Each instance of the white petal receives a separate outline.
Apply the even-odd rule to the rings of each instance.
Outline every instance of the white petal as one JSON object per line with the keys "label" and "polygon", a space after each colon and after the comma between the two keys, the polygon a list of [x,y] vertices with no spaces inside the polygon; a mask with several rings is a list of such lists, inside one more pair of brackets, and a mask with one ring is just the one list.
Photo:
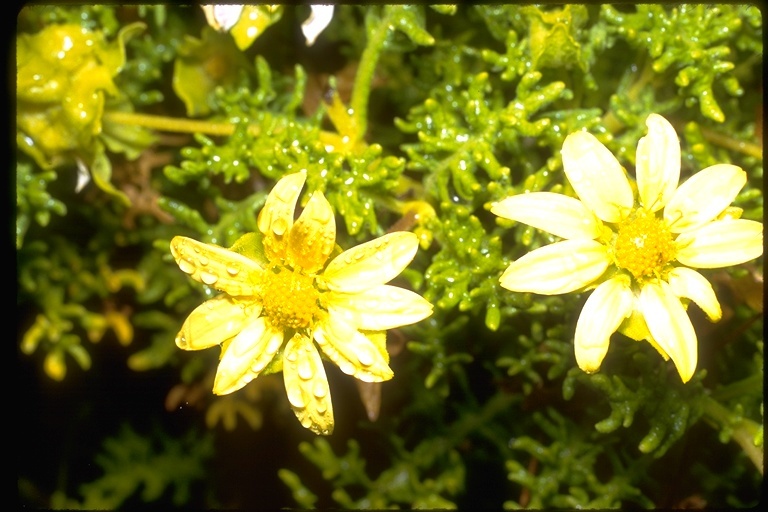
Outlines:
{"label": "white petal", "polygon": [[401,273],[413,259],[418,249],[418,238],[414,233],[401,231],[391,233],[343,252],[329,263],[322,275],[326,283],[331,290],[352,293],[362,291],[386,283]]}
{"label": "white petal", "polygon": [[[243,329],[224,349],[218,368],[214,383],[214,393],[220,395],[228,394],[241,388],[260,374],[251,370],[254,360],[258,358],[266,358],[268,363],[273,357],[280,345],[274,348],[274,344],[270,342],[274,336],[275,332],[267,327],[266,317],[259,317]],[[268,348],[273,348],[271,352],[267,351]]]}
{"label": "white petal", "polygon": [[697,228],[713,220],[730,205],[746,182],[746,173],[737,166],[726,164],[719,164],[707,168],[697,173],[681,185],[670,200],[664,211],[664,218],[673,233],[678,233]]}
{"label": "white petal", "polygon": [[650,114],[646,121],[649,133],[638,142],[636,158],[636,176],[641,205],[647,210],[654,212],[662,208],[672,196],[679,182],[681,159],[679,138],[671,124],[662,116],[655,114]]}
{"label": "white petal", "polygon": [[418,294],[400,287],[381,285],[368,290],[353,294],[347,294],[339,292],[331,292],[327,294],[328,309],[331,316],[341,315],[351,324],[362,330],[380,331],[415,323],[429,316],[432,312],[432,305]]}
{"label": "white petal", "polygon": [[327,378],[321,358],[316,348],[310,339],[297,333],[287,342],[283,358],[283,376],[287,395],[292,408],[297,418],[304,427],[319,435],[331,435],[334,425],[332,403]]}
{"label": "white petal", "polygon": [[569,135],[564,142],[562,152],[564,170],[570,182],[580,199],[603,221],[614,223],[626,217],[634,203],[632,190],[621,166],[613,154],[591,134],[580,131]]}
{"label": "white petal", "polygon": [[555,235],[566,239],[583,238],[594,239],[598,237],[602,223],[580,200],[560,194],[547,192],[535,192],[512,196],[495,203],[491,208],[491,212],[499,216],[529,225]]}
{"label": "white petal", "polygon": [[578,239],[558,242],[535,250],[510,264],[500,279],[501,286],[509,290],[519,292],[530,292],[547,295],[567,293],[588,286],[604,273],[610,262],[606,247],[596,241],[585,239]]}
{"label": "white petal", "polygon": [[385,349],[383,351],[378,347],[367,337],[338,316],[329,315],[318,323],[314,332],[314,337],[325,355],[338,366],[345,373],[365,382],[377,382],[391,379],[394,375],[388,364],[388,355]]}
{"label": "white petal", "polygon": [[722,316],[722,311],[712,286],[707,279],[694,270],[684,267],[678,267],[669,272],[668,281],[673,292],[679,297],[684,297],[690,299],[700,307],[707,315],[711,321],[716,322],[720,320]]}
{"label": "white petal", "polygon": [[673,361],[683,382],[690,380],[697,366],[697,337],[684,308],[667,283],[662,281],[657,283],[647,283],[642,288],[639,301],[640,307],[650,332],[658,345],[668,354]]}
{"label": "white petal", "polygon": [[301,30],[305,37],[307,46],[312,46],[314,42],[319,35],[328,25],[332,20],[334,9],[334,5],[312,5],[310,15],[301,26]]}
{"label": "white petal", "polygon": [[723,219],[711,223],[697,229],[680,234],[676,239],[677,253],[676,259],[682,264],[697,268],[717,268],[740,264],[759,257],[763,252],[763,224],[755,221],[740,219]]}
{"label": "white petal", "polygon": [[575,331],[575,353],[577,362],[580,368],[589,374],[598,371],[608,349],[611,335],[617,330],[619,326],[632,312],[634,299],[629,280],[626,276],[619,276],[608,280],[598,286],[588,298],[580,314]]}

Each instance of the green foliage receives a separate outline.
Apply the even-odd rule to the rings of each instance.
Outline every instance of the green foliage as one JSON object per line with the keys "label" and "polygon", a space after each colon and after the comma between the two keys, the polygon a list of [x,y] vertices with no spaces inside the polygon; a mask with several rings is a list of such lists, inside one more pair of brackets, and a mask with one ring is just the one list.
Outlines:
{"label": "green foliage", "polygon": [[[610,461],[613,466],[613,476],[603,483],[596,473],[599,457],[605,457],[606,449],[605,441],[592,433],[585,433],[570,421],[552,409],[548,409],[548,414],[534,413],[533,420],[535,424],[548,439],[542,442],[536,438],[525,436],[514,439],[510,445],[514,454],[525,453],[528,459],[538,461],[541,470],[532,470],[526,459],[509,459],[506,464],[509,479],[532,491],[529,499],[524,503],[508,501],[503,504],[506,510],[584,507],[597,509],[622,508],[632,503],[637,506],[652,507],[653,503],[643,496],[642,492],[631,484],[631,475],[643,472],[644,463],[635,461],[631,466],[614,455]],[[584,434],[592,439],[583,439]]]}
{"label": "green foliage", "polygon": [[[574,195],[562,172],[561,149],[566,136],[581,129],[597,136],[633,175],[638,142],[650,112],[668,118],[681,138],[682,179],[719,162],[739,165],[749,178],[728,213],[761,222],[763,217],[762,78],[762,12],[752,5],[459,5],[335,5],[332,22],[311,47],[306,47],[298,29],[310,10],[305,6],[246,6],[233,27],[209,26],[200,6],[66,5],[25,7],[19,15],[17,42],[16,219],[18,340],[22,362],[43,372],[25,372],[32,422],[53,406],[34,404],[53,383],[80,402],[81,380],[98,412],[113,411],[126,426],[116,437],[107,432],[102,453],[94,459],[103,474],[79,485],[81,499],[70,499],[62,477],[20,474],[20,494],[33,506],[102,509],[149,504],[201,508],[282,508],[297,505],[304,508],[594,508],[712,506],[751,506],[758,502],[763,460],[763,350],[762,259],[731,269],[704,271],[723,308],[723,321],[711,326],[693,303],[687,308],[698,336],[699,370],[686,385],[650,345],[615,336],[599,374],[587,375],[576,366],[572,334],[586,295],[547,296],[509,292],[498,281],[510,262],[557,238],[489,213],[493,204],[510,195],[541,191]],[[339,245],[346,248],[393,230],[414,231],[421,249],[396,284],[420,292],[436,306],[432,317],[386,334],[394,380],[358,389],[327,367],[337,417],[334,438],[311,440],[293,421],[279,375],[222,398],[210,395],[220,351],[182,352],[173,342],[186,316],[217,290],[191,281],[173,262],[168,243],[177,234],[226,247],[251,232],[269,191],[281,176],[305,169],[308,176],[298,207],[321,190],[336,213]],[[210,435],[174,428],[145,437],[128,425],[145,417],[210,429]],[[46,445],[37,466],[65,472],[83,459]],[[111,390],[121,378],[132,391],[130,407]],[[64,413],[55,432],[81,428]]]}
{"label": "green foliage", "polygon": [[[366,471],[365,460],[361,457],[359,444],[353,439],[349,440],[347,453],[339,458],[325,439],[318,438],[312,444],[305,442],[299,443],[299,451],[321,471],[323,479],[333,482],[335,489],[332,496],[337,505],[349,509],[380,509],[407,506],[418,509],[456,509],[455,503],[449,499],[462,489],[465,475],[459,454],[453,450],[445,452],[442,442],[424,442],[410,451],[404,450],[402,446],[394,445],[395,459],[389,468],[373,479]],[[300,505],[310,508],[315,505],[316,496],[300,482],[294,472],[284,469],[278,475],[291,488]],[[425,477],[425,473],[435,476]]]}
{"label": "green foliage", "polygon": [[104,472],[103,476],[80,487],[80,493],[83,497],[82,503],[59,498],[62,503],[54,503],[55,507],[63,506],[67,508],[111,510],[123,506],[128,499],[138,493],[144,503],[155,502],[172,489],[171,502],[177,507],[189,501],[192,484],[208,475],[204,463],[213,455],[213,440],[211,434],[201,435],[193,431],[177,439],[156,429],[149,438],[135,432],[131,427],[124,425],[117,436],[106,439],[103,444],[103,451],[95,457],[95,462]]}

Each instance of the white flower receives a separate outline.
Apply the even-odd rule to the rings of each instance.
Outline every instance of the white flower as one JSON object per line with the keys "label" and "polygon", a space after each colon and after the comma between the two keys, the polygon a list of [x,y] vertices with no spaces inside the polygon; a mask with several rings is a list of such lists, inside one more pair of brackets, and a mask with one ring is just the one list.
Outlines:
{"label": "white flower", "polygon": [[511,291],[556,294],[595,289],[582,310],[575,330],[575,352],[578,365],[586,372],[597,372],[608,349],[610,337],[616,330],[636,340],[646,339],[667,359],[672,359],[684,383],[692,377],[697,365],[697,337],[685,310],[689,300],[695,302],[713,322],[721,319],[721,309],[710,282],[693,268],[717,268],[739,264],[761,256],[763,249],[761,222],[739,219],[740,210],[728,207],[746,182],[746,173],[735,165],[719,164],[703,169],[678,187],[680,172],[680,142],[671,124],[662,117],[653,113],[647,118],[648,134],[638,142],[636,161],[637,195],[617,160],[604,145],[588,132],[575,132],[565,139],[562,152],[564,170],[579,199],[549,192],[537,192],[512,196],[493,205],[491,211],[497,215],[536,227],[565,239],[535,250],[512,263],[500,279],[501,285]]}

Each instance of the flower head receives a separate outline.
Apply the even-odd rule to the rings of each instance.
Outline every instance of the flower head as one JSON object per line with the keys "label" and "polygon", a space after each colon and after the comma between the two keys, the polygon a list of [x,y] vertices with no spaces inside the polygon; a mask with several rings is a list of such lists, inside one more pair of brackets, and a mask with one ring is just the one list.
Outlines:
{"label": "flower head", "polygon": [[720,268],[745,262],[762,255],[762,223],[740,219],[740,210],[729,206],[746,182],[746,172],[732,164],[717,164],[700,171],[678,187],[681,160],[679,140],[669,121],[654,113],[647,118],[648,134],[639,141],[636,158],[636,192],[614,155],[588,132],[575,132],[565,139],[562,151],[563,169],[579,199],[545,191],[511,196],[493,205],[491,211],[497,215],[530,225],[565,239],[535,250],[512,263],[499,280],[508,290],[544,294],[559,294],[595,288],[579,316],[575,333],[576,361],[585,372],[597,372],[608,349],[610,336],[617,331],[637,340],[647,339],[665,359],[672,359],[684,383],[692,377],[697,365],[697,337],[685,310],[689,300],[697,304],[713,322],[721,319],[721,309],[711,285],[695,268]]}
{"label": "flower head", "polygon": [[333,429],[332,405],[321,353],[346,373],[366,382],[379,382],[393,378],[386,347],[385,330],[416,322],[432,314],[432,305],[416,293],[386,284],[408,265],[417,251],[418,238],[411,232],[394,232],[340,253],[327,262],[332,253],[337,253],[335,220],[331,206],[320,191],[314,192],[298,219],[294,223],[294,210],[306,177],[304,171],[286,176],[275,185],[258,217],[259,233],[246,234],[229,249],[177,236],[171,241],[171,251],[179,267],[194,279],[224,292],[196,308],[185,321],[176,339],[181,349],[198,350],[222,343],[222,354],[214,384],[214,393],[222,395],[238,390],[259,375],[282,371],[289,401],[302,425],[318,434],[330,434]]}

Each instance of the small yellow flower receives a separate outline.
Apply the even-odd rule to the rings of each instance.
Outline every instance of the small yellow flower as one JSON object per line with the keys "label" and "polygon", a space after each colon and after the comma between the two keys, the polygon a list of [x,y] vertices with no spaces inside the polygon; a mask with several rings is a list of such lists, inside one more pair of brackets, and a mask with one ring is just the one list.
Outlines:
{"label": "small yellow flower", "polygon": [[721,318],[721,309],[711,285],[695,268],[716,268],[739,264],[761,256],[763,249],[761,222],[739,219],[741,210],[729,206],[746,182],[746,172],[733,165],[718,163],[697,173],[678,187],[680,172],[680,142],[670,122],[653,113],[647,118],[648,134],[639,141],[636,158],[636,194],[617,159],[593,135],[582,131],[567,136],[562,151],[564,171],[579,199],[544,191],[511,196],[493,205],[491,211],[497,215],[536,227],[565,239],[535,250],[512,263],[499,280],[508,290],[551,295],[596,288],[586,302],[578,320],[575,333],[575,352],[578,365],[589,374],[598,371],[609,345],[609,338],[616,330],[636,340],[648,340],[666,360],[671,357],[683,382],[690,380],[697,366],[697,337],[685,310],[689,300],[697,303],[713,323]]}
{"label": "small yellow flower", "polygon": [[213,391],[220,395],[237,391],[259,375],[282,371],[289,402],[301,424],[317,434],[331,434],[334,424],[329,388],[318,348],[345,373],[367,382],[379,382],[393,378],[386,347],[385,330],[421,321],[432,313],[432,305],[416,293],[385,284],[398,275],[414,258],[418,245],[417,236],[409,232],[394,232],[341,253],[325,264],[333,252],[340,252],[335,244],[336,226],[331,206],[320,191],[314,192],[298,219],[294,223],[294,210],[306,177],[304,171],[286,176],[277,182],[258,217],[259,234],[246,234],[229,249],[177,236],[171,241],[171,251],[180,269],[196,280],[225,292],[196,308],[185,321],[175,342],[183,350],[200,350],[222,343],[222,352]]}

